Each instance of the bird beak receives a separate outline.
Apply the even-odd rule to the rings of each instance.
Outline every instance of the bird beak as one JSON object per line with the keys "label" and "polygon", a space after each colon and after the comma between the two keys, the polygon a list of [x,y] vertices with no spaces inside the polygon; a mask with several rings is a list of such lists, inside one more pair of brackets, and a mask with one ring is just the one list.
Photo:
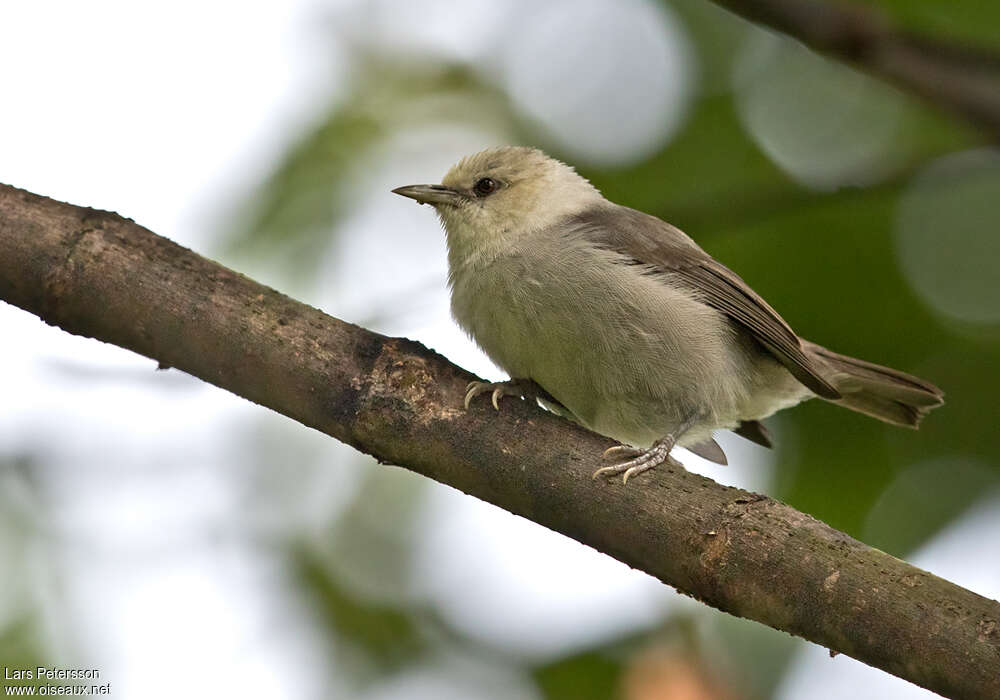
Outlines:
{"label": "bird beak", "polygon": [[435,205],[443,204],[456,205],[463,199],[463,195],[453,189],[440,185],[413,185],[394,188],[392,192],[415,200],[420,203]]}

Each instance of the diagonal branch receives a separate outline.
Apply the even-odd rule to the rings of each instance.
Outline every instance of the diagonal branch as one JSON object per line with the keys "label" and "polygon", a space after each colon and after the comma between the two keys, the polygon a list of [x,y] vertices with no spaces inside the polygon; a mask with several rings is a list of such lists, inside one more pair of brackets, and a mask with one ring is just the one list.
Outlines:
{"label": "diagonal branch", "polygon": [[637,484],[595,483],[589,477],[610,441],[523,402],[507,401],[498,414],[485,401],[462,411],[463,388],[472,376],[413,340],[385,337],[328,316],[189,251],[115,214],[72,206],[0,184],[0,297],[70,332],[114,343],[189,373],[346,442],[384,462],[401,465],[560,532],[650,574],[709,605],[803,637],[954,698],[1000,698],[1000,605],[865,545],[784,504],[680,470],[663,469]]}
{"label": "diagonal branch", "polygon": [[1000,53],[983,48],[963,46],[903,31],[893,25],[875,9],[860,4],[826,0],[711,0],[748,20],[765,25],[794,37],[813,49],[855,65],[972,122],[994,142],[1000,142]]}

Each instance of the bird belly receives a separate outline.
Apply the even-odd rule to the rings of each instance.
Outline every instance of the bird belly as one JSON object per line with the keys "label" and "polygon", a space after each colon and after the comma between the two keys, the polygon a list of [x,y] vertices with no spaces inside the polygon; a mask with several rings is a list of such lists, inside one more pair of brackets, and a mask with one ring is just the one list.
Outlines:
{"label": "bird belly", "polygon": [[758,369],[741,333],[724,315],[705,305],[665,277],[646,274],[641,268],[606,259],[593,260],[601,251],[562,251],[557,264],[543,264],[557,259],[535,253],[529,258],[512,255],[475,270],[452,275],[454,316],[497,365],[514,377],[532,378],[563,404],[583,425],[609,437],[635,445],[647,445],[673,431],[691,416],[696,422],[678,441],[682,446],[705,441],[716,428],[735,427],[748,410],[767,409],[755,406],[752,394],[759,382]]}

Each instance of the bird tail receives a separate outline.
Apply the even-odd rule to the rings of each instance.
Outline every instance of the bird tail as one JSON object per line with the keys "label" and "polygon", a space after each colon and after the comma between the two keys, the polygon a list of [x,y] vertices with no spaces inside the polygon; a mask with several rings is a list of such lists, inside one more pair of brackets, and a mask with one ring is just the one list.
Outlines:
{"label": "bird tail", "polygon": [[835,399],[831,402],[895,425],[917,428],[922,418],[934,408],[943,404],[943,392],[934,384],[897,370],[836,353],[811,342],[803,341],[803,347],[806,352],[818,358],[832,369],[831,381],[841,395],[841,399]]}

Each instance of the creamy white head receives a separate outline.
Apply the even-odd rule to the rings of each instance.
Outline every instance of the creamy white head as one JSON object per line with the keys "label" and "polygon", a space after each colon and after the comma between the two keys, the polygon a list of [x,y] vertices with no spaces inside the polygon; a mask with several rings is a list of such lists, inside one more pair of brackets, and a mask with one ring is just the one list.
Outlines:
{"label": "creamy white head", "polygon": [[450,169],[440,185],[420,185],[397,188],[394,192],[435,206],[446,230],[451,267],[487,264],[525,236],[550,227],[561,220],[606,201],[597,189],[571,167],[533,148],[507,146],[489,149],[463,159]]}

